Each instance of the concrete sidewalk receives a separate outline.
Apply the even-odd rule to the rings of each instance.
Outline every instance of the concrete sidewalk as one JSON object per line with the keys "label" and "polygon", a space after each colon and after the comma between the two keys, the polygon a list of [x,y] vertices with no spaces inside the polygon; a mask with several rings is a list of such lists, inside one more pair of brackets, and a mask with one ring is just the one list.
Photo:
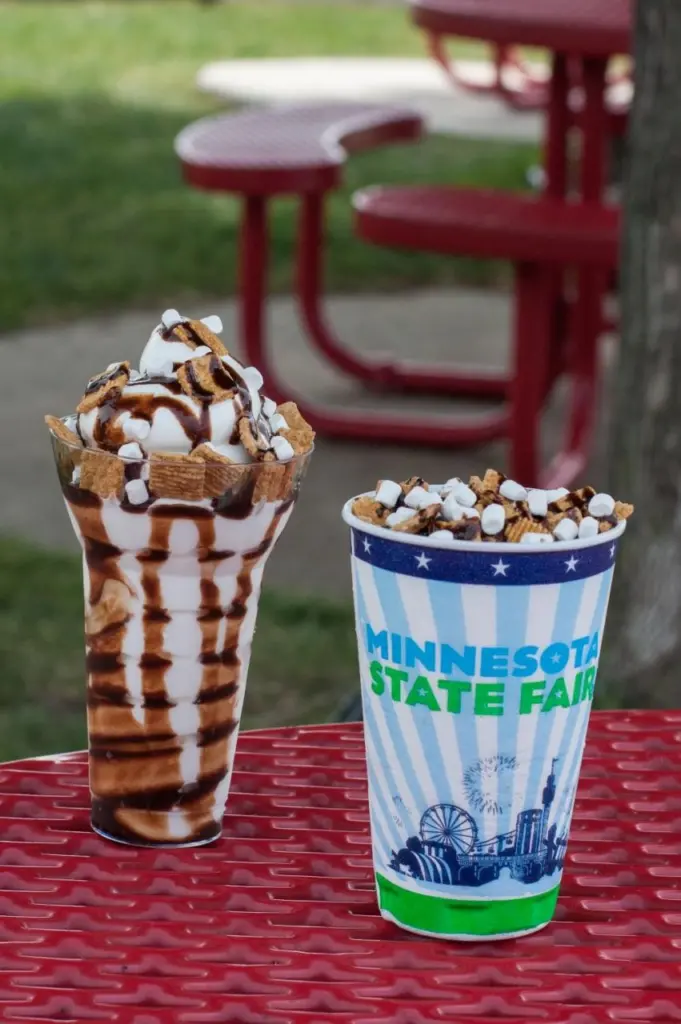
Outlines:
{"label": "concrete sidewalk", "polygon": [[[162,312],[161,308],[41,330],[19,332],[2,339],[3,379],[9,383],[0,406],[0,434],[6,441],[0,449],[0,472],[6,484],[0,508],[0,531],[17,533],[45,545],[76,549],[59,493],[43,416],[47,412],[64,415],[75,407],[87,379],[115,358],[129,358],[135,366],[143,346]],[[350,597],[346,531],[338,515],[346,497],[372,487],[379,476],[402,479],[416,472],[435,482],[505,464],[505,445],[500,442],[480,448],[450,452],[421,447],[393,447],[335,442],[320,438],[295,514],[268,567],[269,583],[337,597]],[[504,368],[508,349],[509,297],[493,293],[468,291],[427,291],[387,296],[339,297],[329,301],[330,316],[340,335],[363,352],[388,351],[425,360]],[[278,298],[270,305],[270,327],[274,351],[290,389],[329,406],[389,409],[403,414],[418,409],[445,414],[482,409],[486,406],[443,399],[376,396],[328,369],[306,345],[290,298]],[[199,317],[217,311],[225,322],[224,338],[228,346],[236,334],[233,302],[207,301],[182,312]],[[555,439],[560,398],[547,415],[545,437]]]}
{"label": "concrete sidewalk", "polygon": [[[543,119],[542,112],[512,110],[495,95],[474,92],[452,84],[433,59],[334,57],[233,60],[215,62],[202,67],[197,76],[197,88],[233,103],[263,105],[289,103],[334,102],[375,102],[409,107],[423,117],[430,131],[479,139],[504,139],[514,141],[540,142]],[[457,61],[457,68],[467,81],[485,85],[490,84],[495,76],[493,66],[487,61]],[[506,81],[510,88],[518,83],[519,75],[510,68],[506,73]],[[533,65],[533,73],[538,76],[547,73],[544,65]]]}

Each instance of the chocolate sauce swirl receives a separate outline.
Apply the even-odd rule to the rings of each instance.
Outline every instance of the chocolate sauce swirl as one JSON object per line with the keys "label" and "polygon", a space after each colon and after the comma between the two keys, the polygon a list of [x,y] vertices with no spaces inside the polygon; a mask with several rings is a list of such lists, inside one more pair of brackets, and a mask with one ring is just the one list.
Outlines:
{"label": "chocolate sauce swirl", "polygon": [[[224,608],[217,576],[225,560],[235,558],[234,552],[216,548],[216,524],[225,511],[182,504],[156,505],[147,511],[150,524],[148,547],[136,553],[138,587],[122,568],[123,553],[110,543],[104,523],[102,501],[92,493],[67,486],[66,497],[77,520],[83,542],[89,584],[86,623],[88,682],[88,715],[93,827],[110,837],[144,845],[206,842],[220,834],[222,808],[215,796],[229,774],[233,758],[244,679],[240,651],[243,625],[251,600],[257,600],[252,573],[271,546],[290,501],[279,505],[261,543],[241,557],[233,598]],[[201,600],[195,617],[200,631],[200,682],[191,702],[196,729],[189,735],[178,735],[171,718],[176,705],[168,690],[167,677],[175,662],[166,642],[173,614],[164,604],[164,571],[171,557],[171,535],[175,522],[191,520],[197,528],[196,562]],[[143,649],[136,662],[126,652],[126,633],[132,618],[141,618]]]}

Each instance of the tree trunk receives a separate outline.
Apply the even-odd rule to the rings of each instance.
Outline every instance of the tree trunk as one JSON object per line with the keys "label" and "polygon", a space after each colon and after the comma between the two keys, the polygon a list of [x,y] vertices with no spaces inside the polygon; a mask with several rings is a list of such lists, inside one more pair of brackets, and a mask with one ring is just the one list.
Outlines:
{"label": "tree trunk", "polygon": [[622,706],[680,706],[681,700],[681,0],[639,0],[635,24],[635,94],[630,118],[628,164],[625,177],[621,296],[621,335],[618,366],[613,391],[613,414],[610,437],[610,492],[636,504],[636,511],[620,548],[600,674],[601,696]]}

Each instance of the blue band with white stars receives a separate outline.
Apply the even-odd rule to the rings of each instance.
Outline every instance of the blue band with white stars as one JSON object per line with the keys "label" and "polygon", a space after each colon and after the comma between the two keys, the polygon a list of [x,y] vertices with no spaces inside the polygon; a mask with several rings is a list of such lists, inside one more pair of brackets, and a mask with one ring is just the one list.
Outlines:
{"label": "blue band with white stars", "polygon": [[500,554],[496,551],[492,552],[484,542],[477,545],[475,551],[456,548],[440,548],[426,542],[422,545],[408,544],[366,533],[354,527],[351,531],[354,556],[376,567],[404,575],[456,583],[503,586],[525,586],[537,584],[551,584],[583,579],[606,572],[614,563],[617,550],[617,539],[613,540],[604,534],[602,543],[552,550],[551,546],[542,546],[540,550],[522,550],[515,546]]}

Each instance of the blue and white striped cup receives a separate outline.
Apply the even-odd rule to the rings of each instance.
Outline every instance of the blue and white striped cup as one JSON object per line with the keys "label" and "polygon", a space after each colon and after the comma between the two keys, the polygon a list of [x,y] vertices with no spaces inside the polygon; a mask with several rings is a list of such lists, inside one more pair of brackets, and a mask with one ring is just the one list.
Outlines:
{"label": "blue and white striped cup", "polygon": [[348,501],[342,515],[351,528],[353,580],[366,743],[373,856],[379,906],[382,916],[409,930],[448,939],[510,938],[536,931],[551,921],[556,903],[591,705],[617,548],[625,523],[590,540],[529,547],[517,544],[460,542],[444,547],[430,539],[391,531],[357,520]]}

